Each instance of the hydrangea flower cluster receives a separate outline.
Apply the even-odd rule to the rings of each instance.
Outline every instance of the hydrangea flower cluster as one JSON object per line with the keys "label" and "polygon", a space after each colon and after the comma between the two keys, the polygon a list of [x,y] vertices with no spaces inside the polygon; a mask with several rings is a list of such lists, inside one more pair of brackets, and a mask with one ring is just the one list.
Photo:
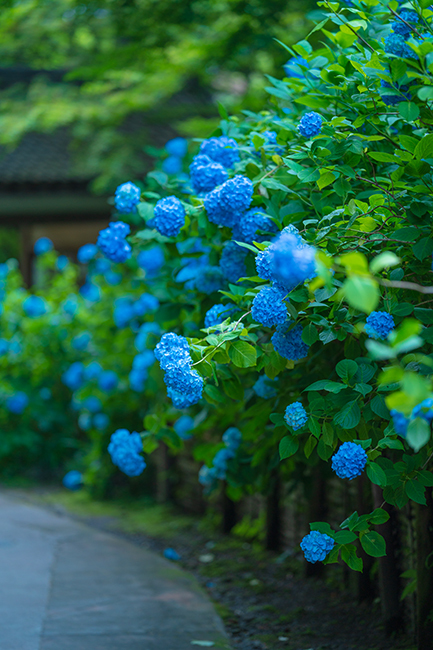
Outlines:
{"label": "hydrangea flower cluster", "polygon": [[380,84],[382,89],[391,89],[396,94],[391,94],[384,92],[381,94],[381,98],[384,103],[389,106],[395,105],[403,101],[407,100],[409,101],[411,96],[409,92],[409,86],[405,85],[393,84],[381,79]]}
{"label": "hydrangea flower cluster", "polygon": [[139,352],[143,352],[147,347],[150,341],[149,337],[159,337],[161,333],[160,328],[158,324],[154,322],[148,322],[141,325],[134,342],[135,347]]}
{"label": "hydrangea flower cluster", "polygon": [[418,417],[425,419],[430,424],[433,420],[433,398],[428,398],[414,407],[409,417],[407,417],[401,412],[393,408],[390,412],[393,422],[394,428],[397,434],[401,435],[402,437],[406,437],[408,426],[412,420]]}
{"label": "hydrangea flower cluster", "polygon": [[70,390],[74,391],[79,389],[83,385],[84,381],[84,364],[81,362],[75,362],[62,374],[62,381]]}
{"label": "hydrangea flower cluster", "polygon": [[391,54],[398,57],[410,59],[418,59],[418,56],[412,48],[406,43],[404,38],[401,34],[395,33],[390,33],[385,39],[385,51],[387,54]]}
{"label": "hydrangea flower cluster", "polygon": [[276,387],[276,385],[278,382],[277,378],[273,379],[268,378],[265,374],[261,375],[253,386],[253,389],[256,395],[264,399],[270,399],[276,397],[278,393]]}
{"label": "hydrangea flower cluster", "polygon": [[152,224],[159,233],[167,237],[177,236],[185,223],[185,211],[183,205],[177,197],[173,196],[169,196],[159,200],[155,206],[154,213],[154,217],[152,220]]}
{"label": "hydrangea flower cluster", "polygon": [[152,295],[144,292],[139,298],[134,301],[131,297],[127,296],[117,298],[114,302],[114,309],[113,316],[116,326],[120,329],[129,325],[134,319],[156,311],[159,307],[159,302],[157,298]]}
{"label": "hydrangea flower cluster", "polygon": [[94,360],[85,367],[83,371],[85,380],[90,381],[97,380],[103,371],[102,367],[100,363]]}
{"label": "hydrangea flower cluster", "polygon": [[140,268],[146,271],[147,277],[152,278],[156,276],[164,265],[165,259],[163,251],[160,246],[156,245],[149,248],[140,252],[137,257],[137,262]]}
{"label": "hydrangea flower cluster", "polygon": [[298,235],[293,234],[287,231],[283,231],[272,244],[271,257],[270,261],[272,276],[280,284],[289,289],[315,276],[316,272],[315,251],[314,247],[304,244]]}
{"label": "hydrangea flower cluster", "polygon": [[288,426],[292,427],[295,431],[301,428],[305,425],[308,420],[308,416],[301,402],[295,402],[287,406],[284,418]]}
{"label": "hydrangea flower cluster", "polygon": [[174,423],[173,427],[178,436],[183,440],[187,440],[192,438],[192,434],[190,433],[194,428],[194,421],[192,417],[188,415],[183,415]]}
{"label": "hydrangea flower cluster", "polygon": [[118,376],[116,372],[112,370],[105,370],[100,373],[98,380],[98,385],[100,389],[104,392],[110,392],[116,389],[118,384],[119,380]]}
{"label": "hydrangea flower cluster", "polygon": [[83,332],[78,334],[72,338],[71,343],[72,347],[76,350],[85,350],[88,346],[91,340],[91,334],[88,332]]}
{"label": "hydrangea flower cluster", "polygon": [[8,411],[14,414],[19,415],[23,413],[29,402],[28,396],[22,391],[17,391],[12,395],[7,398],[5,404]]}
{"label": "hydrangea flower cluster", "polygon": [[181,159],[185,157],[187,153],[188,147],[188,142],[185,138],[181,137],[176,137],[166,142],[165,147],[166,151],[171,155]]}
{"label": "hydrangea flower cluster", "polygon": [[33,318],[39,317],[47,313],[48,309],[47,305],[44,299],[38,296],[30,295],[24,300],[23,304],[23,308],[25,313],[28,317]]}
{"label": "hydrangea flower cluster", "polygon": [[391,331],[395,328],[395,324],[393,316],[386,312],[382,311],[374,311],[366,318],[365,332],[368,334],[369,338],[385,340]]}
{"label": "hydrangea flower cluster", "polygon": [[266,241],[269,236],[258,234],[258,231],[263,231],[269,233],[277,233],[277,226],[261,209],[252,208],[243,214],[233,227],[233,240],[246,243],[252,244],[253,241],[260,242]]}
{"label": "hydrangea flower cluster", "polygon": [[308,354],[309,347],[302,340],[302,326],[299,324],[289,330],[288,329],[292,323],[291,321],[286,321],[286,323],[278,326],[276,331],[272,336],[271,341],[275,350],[284,358],[295,361],[305,358]]}
{"label": "hydrangea flower cluster", "polygon": [[37,257],[38,256],[42,255],[52,250],[54,246],[52,241],[47,237],[41,237],[35,242],[34,247],[34,253]]}
{"label": "hydrangea flower cluster", "polygon": [[195,370],[191,368],[192,360],[189,353],[189,345],[185,337],[172,333],[168,333],[163,335],[160,341],[155,348],[155,356],[159,362],[161,367],[165,372],[164,378],[167,388],[167,393],[176,408],[186,408],[196,403],[201,399],[203,387],[203,379]]}
{"label": "hydrangea flower cluster", "polygon": [[316,112],[312,111],[304,115],[301,119],[298,126],[299,133],[304,137],[309,138],[319,135],[321,131],[322,127],[323,119],[321,115]]}
{"label": "hydrangea flower cluster", "polygon": [[182,161],[179,157],[175,156],[170,156],[163,160],[162,165],[162,170],[166,173],[170,175],[174,175],[179,174],[182,170]]}
{"label": "hydrangea flower cluster", "polygon": [[115,192],[115,207],[118,212],[126,214],[135,212],[137,206],[140,201],[141,189],[131,182],[127,182],[118,186]]}
{"label": "hydrangea flower cluster", "polygon": [[80,295],[88,301],[91,302],[96,302],[100,300],[101,294],[99,286],[91,282],[87,281],[79,290]]}
{"label": "hydrangea flower cluster", "polygon": [[242,440],[242,433],[235,427],[230,427],[225,432],[222,437],[225,447],[219,450],[215,455],[213,461],[213,466],[210,468],[204,465],[200,470],[199,475],[199,482],[210,491],[215,487],[217,479],[223,480],[226,478],[226,474],[228,467],[228,461],[234,458]]}
{"label": "hydrangea flower cluster", "polygon": [[213,137],[203,141],[200,147],[200,154],[208,156],[212,160],[220,164],[226,168],[231,168],[235,163],[239,161],[239,150],[237,142],[233,139],[226,136],[222,136],[218,137]]}
{"label": "hydrangea flower cluster", "polygon": [[192,164],[190,166],[190,174],[193,188],[197,194],[208,193],[218,186],[224,183],[228,178],[228,174],[225,167],[221,164],[212,160],[209,156],[201,154],[194,157]]}
{"label": "hydrangea flower cluster", "polygon": [[96,256],[98,252],[98,248],[96,244],[91,243],[87,243],[80,247],[77,254],[77,258],[80,263],[85,264],[90,262]]}
{"label": "hydrangea flower cluster", "polygon": [[390,412],[393,422],[394,428],[397,434],[403,436],[401,437],[406,437],[407,433],[407,428],[410,421],[404,414],[400,412],[393,408]]}
{"label": "hydrangea flower cluster", "polygon": [[393,22],[391,26],[394,32],[395,33],[401,35],[405,39],[409,38],[412,32],[410,25],[415,25],[419,22],[419,18],[417,13],[413,11],[407,10],[402,10],[397,19]]}
{"label": "hydrangea flower cluster", "polygon": [[204,324],[206,328],[213,327],[220,324],[230,316],[233,311],[233,308],[227,305],[220,304],[216,304],[208,310],[205,316]]}
{"label": "hydrangea flower cluster", "polygon": [[82,473],[76,470],[72,470],[67,472],[63,478],[62,483],[64,487],[72,491],[75,491],[79,489],[83,486],[83,478]]}
{"label": "hydrangea flower cluster", "polygon": [[247,254],[247,250],[234,242],[231,241],[226,243],[223,249],[220,261],[220,267],[222,274],[229,282],[236,283],[241,277],[245,277],[247,272],[245,261]]}
{"label": "hydrangea flower cluster", "polygon": [[238,428],[234,427],[229,427],[222,436],[222,440],[227,448],[233,451],[237,451],[241,443],[242,439],[242,433]]}
{"label": "hydrangea flower cluster", "polygon": [[361,445],[351,442],[344,442],[340,447],[336,454],[333,455],[332,460],[332,468],[336,473],[339,478],[352,480],[356,477],[361,475],[367,462],[367,454]]}
{"label": "hydrangea flower cluster", "polygon": [[240,175],[236,175],[218,187],[207,194],[204,200],[205,207],[209,220],[217,225],[233,227],[239,218],[239,215],[247,210],[250,206],[253,194],[253,185],[249,178]]}
{"label": "hydrangea flower cluster", "polygon": [[311,531],[308,535],[303,538],[300,545],[306,560],[311,563],[315,563],[321,561],[323,561],[333,548],[335,543],[333,539],[328,535],[324,533],[320,533],[319,531]]}
{"label": "hydrangea flower cluster", "polygon": [[285,323],[287,316],[287,309],[284,300],[286,293],[285,291],[274,287],[263,287],[255,297],[253,301],[251,312],[252,318],[266,327],[271,327]]}
{"label": "hydrangea flower cluster", "polygon": [[140,453],[143,449],[140,435],[136,432],[131,433],[125,429],[118,429],[112,434],[110,443],[108,448],[112,461],[122,472],[131,477],[140,475],[144,471],[146,464]]}
{"label": "hydrangea flower cluster", "polygon": [[114,262],[124,262],[131,257],[131,247],[126,241],[126,236],[130,233],[130,229],[129,225],[121,221],[110,222],[109,227],[100,231],[97,242],[98,247],[106,257]]}
{"label": "hydrangea flower cluster", "polygon": [[308,63],[304,58],[300,56],[296,56],[288,60],[283,66],[286,76],[290,78],[296,78],[302,79],[306,76],[300,66],[307,68],[310,67]]}

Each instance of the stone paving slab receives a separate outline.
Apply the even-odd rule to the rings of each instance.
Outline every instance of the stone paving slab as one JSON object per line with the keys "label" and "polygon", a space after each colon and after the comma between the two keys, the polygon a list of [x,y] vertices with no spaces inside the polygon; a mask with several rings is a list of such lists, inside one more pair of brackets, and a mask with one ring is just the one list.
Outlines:
{"label": "stone paving slab", "polygon": [[222,624],[210,602],[192,577],[164,559],[113,535],[94,530],[65,516],[55,514],[0,493],[0,649],[8,650],[194,650],[193,640],[214,641],[214,648],[229,648]]}

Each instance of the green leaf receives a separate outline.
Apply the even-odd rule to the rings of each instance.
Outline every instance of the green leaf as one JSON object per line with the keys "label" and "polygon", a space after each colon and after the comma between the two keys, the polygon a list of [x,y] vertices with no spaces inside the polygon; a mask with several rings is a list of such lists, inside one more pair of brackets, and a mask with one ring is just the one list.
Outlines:
{"label": "green leaf", "polygon": [[377,463],[373,462],[368,462],[366,469],[367,475],[371,482],[382,487],[385,487],[387,483],[387,479],[386,475],[384,471]]}
{"label": "green leaf", "polygon": [[310,323],[303,329],[302,334],[302,339],[305,344],[309,346],[310,346],[315,342],[317,341],[319,337],[317,328],[311,323]]}
{"label": "green leaf", "polygon": [[356,553],[355,545],[351,544],[347,546],[346,545],[342,546],[341,551],[341,558],[352,570],[362,572],[363,568],[363,563],[362,559],[358,557]]}
{"label": "green leaf", "polygon": [[207,384],[204,389],[204,392],[213,400],[217,402],[223,403],[226,402],[226,397],[221,393],[217,387],[211,384]]}
{"label": "green leaf", "polygon": [[299,447],[299,441],[297,437],[291,436],[286,436],[279,442],[279,448],[280,460],[286,459],[286,458],[290,457],[296,453]]}
{"label": "green leaf", "polygon": [[389,419],[389,411],[386,406],[384,398],[380,395],[376,395],[371,402],[370,406],[373,412],[380,417],[385,419]]}
{"label": "green leaf", "polygon": [[376,508],[369,517],[369,521],[374,525],[380,525],[388,521],[390,517],[389,513],[383,509],[381,508]]}
{"label": "green leaf", "polygon": [[342,530],[335,533],[334,533],[333,537],[336,543],[341,544],[350,544],[357,539],[357,535],[354,533],[348,530]]}
{"label": "green leaf", "polygon": [[382,152],[378,152],[372,151],[373,152],[368,152],[368,155],[374,160],[378,162],[386,162],[395,164],[396,163],[400,163],[401,165],[401,162],[397,157],[387,153]]}
{"label": "green leaf", "polygon": [[415,120],[419,117],[420,112],[418,107],[415,103],[411,102],[403,102],[398,105],[398,111],[402,118],[407,121],[411,122]]}
{"label": "green leaf", "polygon": [[317,438],[312,435],[310,435],[306,443],[304,448],[304,452],[306,457],[309,458],[314,449],[317,444]]}
{"label": "green leaf", "polygon": [[361,414],[360,409],[356,400],[355,400],[348,403],[334,416],[333,421],[344,429],[351,429],[357,426],[360,422]]}
{"label": "green leaf", "polygon": [[137,207],[137,210],[139,214],[146,222],[154,216],[154,207],[151,203],[140,202]]}
{"label": "green leaf", "polygon": [[352,360],[346,359],[339,362],[336,366],[336,373],[343,381],[347,382],[355,375],[358,370],[358,364]]}
{"label": "green leaf", "polygon": [[315,382],[306,388],[305,391],[312,391],[325,390],[334,393],[338,393],[342,390],[346,389],[347,387],[346,385],[341,383],[327,380],[320,380]]}
{"label": "green leaf", "polygon": [[334,430],[331,424],[325,421],[322,426],[322,438],[325,445],[332,447],[334,440]]}
{"label": "green leaf", "polygon": [[230,358],[234,364],[238,367],[245,368],[255,366],[257,363],[257,353],[256,348],[244,341],[234,341],[231,345],[228,352]]}
{"label": "green leaf", "polygon": [[420,482],[414,479],[411,479],[406,483],[405,488],[406,493],[409,498],[413,501],[422,505],[426,505],[425,488]]}
{"label": "green leaf", "polygon": [[419,229],[412,227],[403,227],[393,232],[393,238],[404,242],[410,241],[414,241],[418,237],[420,233]]}
{"label": "green leaf", "polygon": [[419,319],[422,323],[427,325],[432,324],[433,324],[433,310],[424,308],[415,307],[414,312],[415,317]]}
{"label": "green leaf", "polygon": [[433,157],[433,134],[428,134],[423,137],[419,142],[414,150],[414,154],[417,159],[424,159]]}
{"label": "green leaf", "polygon": [[431,433],[430,430],[430,426],[427,421],[423,418],[417,417],[410,421],[407,431],[407,435],[406,439],[408,444],[417,452],[430,440]]}
{"label": "green leaf", "polygon": [[385,251],[374,258],[370,264],[370,269],[372,273],[377,273],[385,268],[388,268],[392,266],[395,266],[400,263],[400,258],[390,251]]}
{"label": "green leaf", "polygon": [[355,275],[348,278],[343,285],[343,293],[348,303],[353,307],[368,314],[376,308],[379,302],[380,296],[378,284],[373,278],[366,276],[357,276]]}
{"label": "green leaf", "polygon": [[433,250],[433,239],[429,237],[424,237],[417,242],[417,243],[413,245],[412,250],[416,258],[421,261],[432,254]]}
{"label": "green leaf", "polygon": [[373,557],[382,557],[386,555],[386,544],[384,538],[378,533],[374,531],[370,531],[359,537],[360,541],[363,548],[365,552],[369,555]]}
{"label": "green leaf", "polygon": [[335,177],[334,173],[328,171],[321,175],[319,179],[317,181],[318,188],[321,189],[332,183],[336,180],[336,175]]}

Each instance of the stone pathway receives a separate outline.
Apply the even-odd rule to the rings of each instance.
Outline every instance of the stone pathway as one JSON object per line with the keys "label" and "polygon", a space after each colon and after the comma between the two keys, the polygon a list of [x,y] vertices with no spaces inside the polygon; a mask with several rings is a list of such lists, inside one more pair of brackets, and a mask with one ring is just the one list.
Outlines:
{"label": "stone pathway", "polygon": [[193,578],[171,563],[116,536],[100,532],[72,520],[0,493],[0,650],[193,650],[197,647],[229,648],[222,624],[211,604],[195,582]]}

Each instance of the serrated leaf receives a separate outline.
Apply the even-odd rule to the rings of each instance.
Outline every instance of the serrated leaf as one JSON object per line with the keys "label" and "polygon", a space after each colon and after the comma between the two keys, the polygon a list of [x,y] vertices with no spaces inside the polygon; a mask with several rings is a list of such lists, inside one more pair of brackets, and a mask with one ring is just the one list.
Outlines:
{"label": "serrated leaf", "polygon": [[369,531],[360,537],[360,541],[363,548],[365,552],[369,555],[373,557],[382,557],[386,555],[386,544],[384,538],[378,533],[374,531]]}
{"label": "serrated leaf", "polygon": [[348,403],[334,416],[333,421],[337,424],[344,429],[351,429],[357,426],[360,422],[361,414],[358,404],[356,400],[355,400]]}
{"label": "serrated leaf", "polygon": [[229,356],[232,361],[237,367],[244,368],[255,366],[257,363],[257,352],[255,347],[244,341],[234,341],[231,345],[228,352]]}
{"label": "serrated leaf", "polygon": [[343,381],[347,382],[355,375],[358,370],[358,364],[354,361],[349,359],[345,359],[336,364],[336,373]]}
{"label": "serrated leaf", "polygon": [[286,436],[279,442],[279,448],[280,460],[283,460],[295,454],[298,450],[299,446],[299,441],[297,437],[291,436]]}
{"label": "serrated leaf", "polygon": [[426,505],[425,488],[420,482],[414,479],[412,479],[406,482],[405,489],[406,493],[409,498],[413,501],[422,505]]}
{"label": "serrated leaf", "polygon": [[346,389],[347,387],[345,384],[337,382],[326,380],[320,380],[315,382],[306,388],[305,391],[312,391],[325,390],[334,393],[338,393],[342,390]]}
{"label": "serrated leaf", "polygon": [[377,463],[373,462],[369,462],[367,465],[366,470],[367,475],[371,482],[382,487],[385,487],[387,483],[387,479],[386,475],[384,471]]}
{"label": "serrated leaf", "polygon": [[388,521],[390,517],[389,513],[382,508],[376,508],[369,517],[369,521],[374,525],[380,525],[387,522]]}

